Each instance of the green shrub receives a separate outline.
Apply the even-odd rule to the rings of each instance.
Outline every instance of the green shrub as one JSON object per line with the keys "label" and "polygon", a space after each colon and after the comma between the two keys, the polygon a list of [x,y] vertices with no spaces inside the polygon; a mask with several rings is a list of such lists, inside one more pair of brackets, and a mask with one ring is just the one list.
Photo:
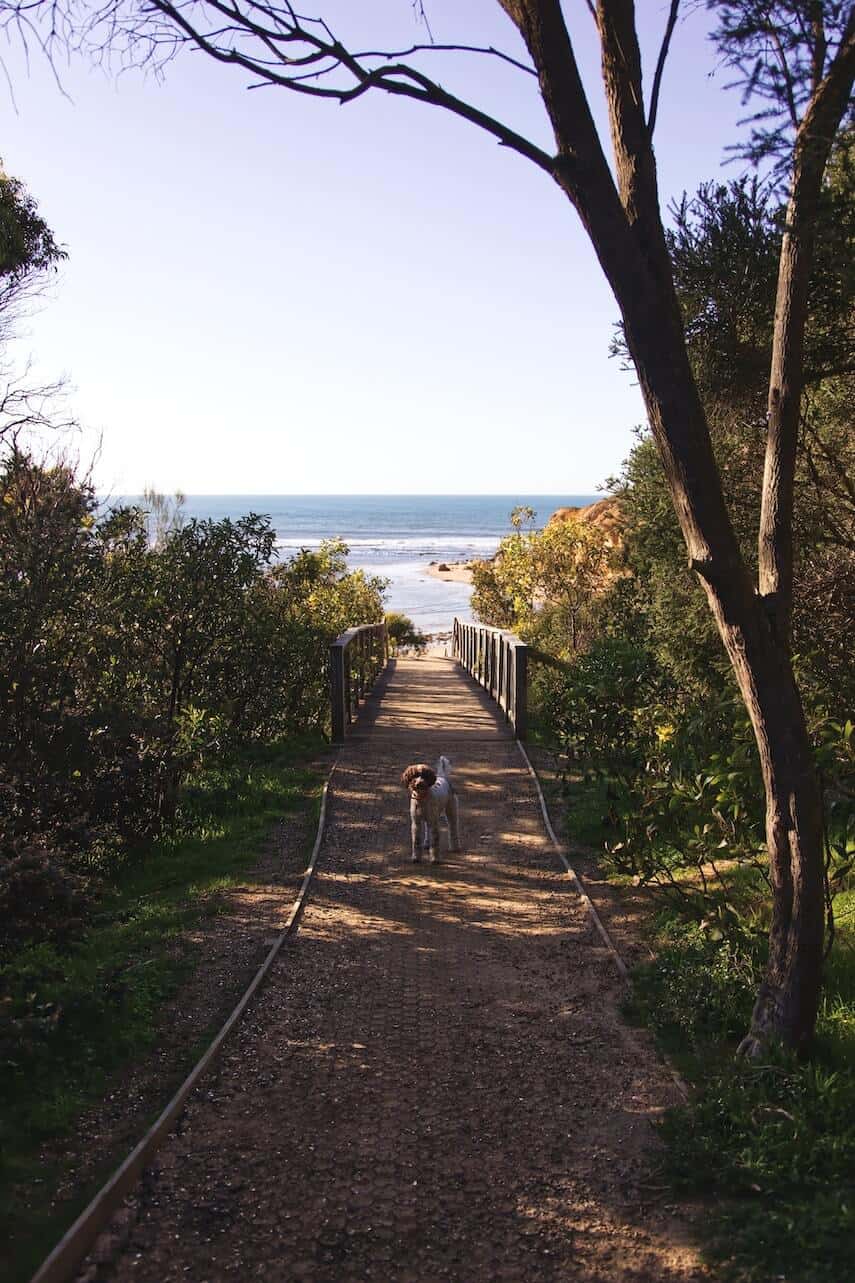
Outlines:
{"label": "green shrub", "polygon": [[684,924],[665,918],[654,961],[638,968],[630,1008],[631,1014],[654,1029],[664,1046],[682,1063],[690,1067],[694,1056],[707,1054],[710,1047],[720,1045],[718,1055],[729,1056],[747,1027],[761,969],[762,945],[716,937],[696,924]]}
{"label": "green shrub", "polygon": [[[0,935],[38,939],[38,903],[42,905],[44,939],[58,932],[64,895],[70,923],[85,907],[82,895],[72,896],[73,875],[111,875],[143,849],[142,842],[174,826],[186,775],[228,750],[324,728],[328,719],[327,660],[329,642],[347,627],[380,618],[384,581],[347,570],[347,547],[338,540],[274,566],[275,536],[268,518],[253,514],[236,521],[187,520],[170,509],[150,539],[148,513],[128,506],[101,514],[91,484],[67,464],[41,464],[13,446],[0,462]],[[37,868],[19,864],[22,850],[50,852]],[[18,894],[26,876],[33,896]]]}
{"label": "green shrub", "polygon": [[87,912],[94,898],[91,882],[65,867],[57,855],[34,844],[26,845],[22,842],[9,858],[0,858],[0,944],[7,950],[30,940],[69,940],[82,930]]}
{"label": "green shrub", "polygon": [[669,1175],[677,1190],[718,1197],[711,1253],[741,1279],[767,1280],[776,1276],[798,1283],[837,1283],[850,1274],[855,1246],[855,1075],[830,1072],[819,1065],[799,1065],[783,1059],[763,1066],[731,1066],[704,1082],[703,1093],[691,1108],[672,1112],[663,1123]]}
{"label": "green shrub", "polygon": [[394,653],[404,648],[411,648],[421,652],[427,647],[427,639],[421,631],[417,629],[409,617],[399,612],[390,612],[385,615],[385,621],[390,648]]}

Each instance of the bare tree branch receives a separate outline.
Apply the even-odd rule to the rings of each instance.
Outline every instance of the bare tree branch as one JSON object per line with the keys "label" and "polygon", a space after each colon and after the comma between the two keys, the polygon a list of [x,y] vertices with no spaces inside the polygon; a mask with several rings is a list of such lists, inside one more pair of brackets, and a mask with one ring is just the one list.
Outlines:
{"label": "bare tree branch", "polygon": [[[254,76],[253,89],[267,82],[304,95],[335,100],[342,104],[353,102],[372,89],[441,107],[471,122],[548,173],[554,172],[554,158],[502,121],[451,93],[406,58],[438,52],[474,55],[495,59],[533,76],[533,67],[491,46],[415,44],[403,49],[350,51],[322,19],[303,17],[287,1],[273,4],[251,0],[151,0],[142,7],[132,3],[125,8],[111,0],[90,24],[91,38],[107,57],[115,47],[117,31],[122,34],[128,61],[145,64],[162,63],[174,55],[177,44],[192,44],[218,62],[237,66]],[[98,32],[106,18],[109,24],[99,38]]]}
{"label": "bare tree branch", "polygon": [[650,104],[648,116],[648,127],[649,133],[652,139],[655,127],[662,78],[671,40],[679,12],[680,0],[671,0],[669,13],[665,31],[657,60],[652,87]]}
{"label": "bare tree branch", "polygon": [[795,97],[795,80],[782,44],[780,33],[770,24],[769,37],[780,68],[783,87],[783,97],[788,109],[791,124],[794,129],[798,129],[798,112]]}
{"label": "bare tree branch", "polygon": [[0,444],[17,446],[22,436],[44,432],[58,434],[76,430],[79,426],[76,418],[65,406],[68,385],[62,379],[42,384],[30,383],[31,366],[29,362],[20,375],[14,376],[0,372]]}
{"label": "bare tree branch", "polygon": [[768,609],[773,627],[782,643],[788,639],[792,609],[793,571],[793,517],[795,466],[804,380],[804,336],[807,312],[807,293],[813,258],[816,215],[825,168],[836,131],[850,103],[855,71],[855,5],[849,11],[847,25],[824,79],[814,91],[800,122],[795,141],[791,189],[780,259],[768,400],[768,427],[759,530],[759,589]]}

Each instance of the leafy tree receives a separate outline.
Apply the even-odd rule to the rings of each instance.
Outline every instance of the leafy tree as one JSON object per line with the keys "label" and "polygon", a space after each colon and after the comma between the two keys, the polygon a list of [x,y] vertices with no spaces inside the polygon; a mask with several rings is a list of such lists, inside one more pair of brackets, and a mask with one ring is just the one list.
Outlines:
{"label": "leafy tree", "polygon": [[476,563],[473,572],[473,608],[479,617],[497,626],[511,629],[528,641],[563,657],[577,653],[589,638],[598,602],[611,580],[614,554],[607,538],[599,528],[572,521],[550,521],[542,531],[516,532],[502,540],[493,561]]}
{"label": "leafy tree", "polygon": [[187,771],[224,748],[324,725],[329,713],[326,664],[329,642],[345,627],[382,616],[382,582],[346,570],[346,547],[337,542],[282,565],[271,566],[275,537],[267,517],[173,523],[153,545],[146,511],[124,507],[100,516],[91,484],[67,464],[41,463],[14,449],[0,466],[0,863],[20,859],[21,886],[36,877],[53,899],[67,882],[50,871],[55,860],[105,868],[124,855],[139,837],[173,821]]}
{"label": "leafy tree", "polygon": [[[771,352],[775,286],[773,267],[779,257],[785,211],[771,189],[744,178],[728,185],[705,184],[692,200],[685,196],[676,210],[675,228],[667,234],[693,369],[703,393],[724,490],[745,559],[754,564],[760,498],[754,480],[762,468],[765,432],[764,373]],[[855,309],[855,275],[852,270],[852,230],[855,226],[855,186],[849,161],[852,140],[847,133],[836,152],[823,192],[823,222],[830,230],[821,240],[806,337],[808,390],[803,401],[796,474],[800,503],[794,517],[796,542],[793,630],[801,674],[814,706],[833,688],[844,708],[855,696],[851,666],[846,660],[848,624],[855,606],[855,550],[851,534],[855,524],[851,479],[855,465],[855,444],[851,432],[851,380],[846,369],[851,358],[850,319]],[[632,579],[621,587],[624,608],[631,601],[659,660],[687,689],[722,694],[726,680],[708,614],[704,611],[685,560],[678,522],[663,493],[661,468],[653,442],[648,438],[635,447],[621,478],[610,483],[621,493],[626,519],[626,558]]]}
{"label": "leafy tree", "polygon": [[461,58],[501,59],[533,79],[552,127],[555,149],[546,150],[482,107],[446,89],[424,69],[436,46],[380,49],[373,38],[364,53],[334,32],[332,20],[300,17],[290,4],[238,0],[116,1],[94,12],[95,43],[113,42],[124,32],[131,58],[165,58],[185,43],[258,79],[304,95],[351,103],[373,89],[445,109],[470,122],[541,169],[563,192],[579,216],[614,295],[691,565],[703,587],[753,726],[762,768],[774,899],[768,967],[743,1050],[758,1053],[772,1036],[799,1047],[812,1037],[819,998],[823,931],[822,830],[819,785],[792,662],[793,532],[795,462],[804,378],[804,331],[823,176],[835,135],[848,112],[855,69],[855,6],[835,0],[711,0],[718,46],[748,100],[759,102],[747,151],[752,158],[772,157],[789,194],[780,258],[768,387],[765,457],[756,579],[741,552],[713,451],[707,417],[691,367],[659,205],[653,137],[665,60],[679,11],[679,0],[672,0],[649,94],[645,93],[633,0],[590,0],[587,7],[596,24],[613,159],[610,167],[579,73],[571,32],[582,6],[567,21],[560,0],[498,0],[526,48],[522,59],[491,48],[455,47]]}
{"label": "leafy tree", "polygon": [[15,326],[26,303],[37,294],[45,273],[59,264],[66,256],[65,250],[57,244],[51,230],[39,213],[35,202],[20,181],[5,174],[0,166],[0,441],[19,441],[24,434],[40,428],[61,429],[74,426],[74,421],[65,411],[63,404],[64,387],[61,381],[33,386],[28,370],[18,371],[4,358],[1,348],[15,334]]}
{"label": "leafy tree", "polygon": [[390,612],[385,615],[386,630],[391,649],[396,652],[403,648],[412,648],[418,651],[424,650],[428,641],[422,632],[417,629],[409,617],[399,612]]}
{"label": "leafy tree", "polygon": [[42,842],[77,857],[95,845],[112,844],[134,829],[145,789],[137,739],[126,716],[107,717],[99,691],[103,674],[112,672],[124,654],[122,642],[101,627],[108,598],[105,592],[105,569],[96,522],[96,500],[90,484],[65,463],[40,464],[14,449],[0,471],[0,832],[0,856],[21,853],[20,843]]}
{"label": "leafy tree", "polygon": [[19,282],[24,276],[56,266],[67,254],[57,245],[52,232],[38,211],[34,200],[20,180],[7,175],[0,170],[0,277]]}

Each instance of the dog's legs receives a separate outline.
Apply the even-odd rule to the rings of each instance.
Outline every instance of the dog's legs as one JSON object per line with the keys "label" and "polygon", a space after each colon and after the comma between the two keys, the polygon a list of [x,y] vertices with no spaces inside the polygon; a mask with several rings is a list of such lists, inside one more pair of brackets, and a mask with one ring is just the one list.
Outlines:
{"label": "dog's legs", "polygon": [[412,853],[411,857],[413,862],[420,862],[424,845],[424,823],[422,818],[414,801],[411,805],[411,839]]}
{"label": "dog's legs", "polygon": [[447,807],[447,815],[449,827],[450,843],[450,849],[455,852],[459,852],[461,849],[459,825],[459,810],[457,797],[452,793],[449,799]]}
{"label": "dog's legs", "polygon": [[429,854],[433,863],[440,863],[440,830],[439,823],[440,815],[435,812],[428,821],[427,825],[429,832]]}

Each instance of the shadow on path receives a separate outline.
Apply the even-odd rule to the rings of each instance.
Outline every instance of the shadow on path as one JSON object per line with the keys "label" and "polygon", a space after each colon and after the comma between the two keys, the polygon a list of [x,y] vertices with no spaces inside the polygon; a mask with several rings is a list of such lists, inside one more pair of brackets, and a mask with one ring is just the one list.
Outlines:
{"label": "shadow on path", "polygon": [[[145,1179],[138,1218],[124,1257],[106,1277],[125,1280],[371,1280],[389,1283],[564,1280],[664,1283],[703,1278],[682,1223],[657,1203],[653,1122],[675,1099],[673,1085],[646,1040],[621,1024],[618,978],[545,840],[531,782],[504,724],[481,692],[448,661],[400,660],[374,693],[336,767],[319,872],[303,925],[223,1058],[218,1077],[193,1099],[180,1133],[161,1151]],[[407,797],[398,782],[403,766],[443,751],[451,757],[461,799],[464,851],[435,866],[408,863]]]}

